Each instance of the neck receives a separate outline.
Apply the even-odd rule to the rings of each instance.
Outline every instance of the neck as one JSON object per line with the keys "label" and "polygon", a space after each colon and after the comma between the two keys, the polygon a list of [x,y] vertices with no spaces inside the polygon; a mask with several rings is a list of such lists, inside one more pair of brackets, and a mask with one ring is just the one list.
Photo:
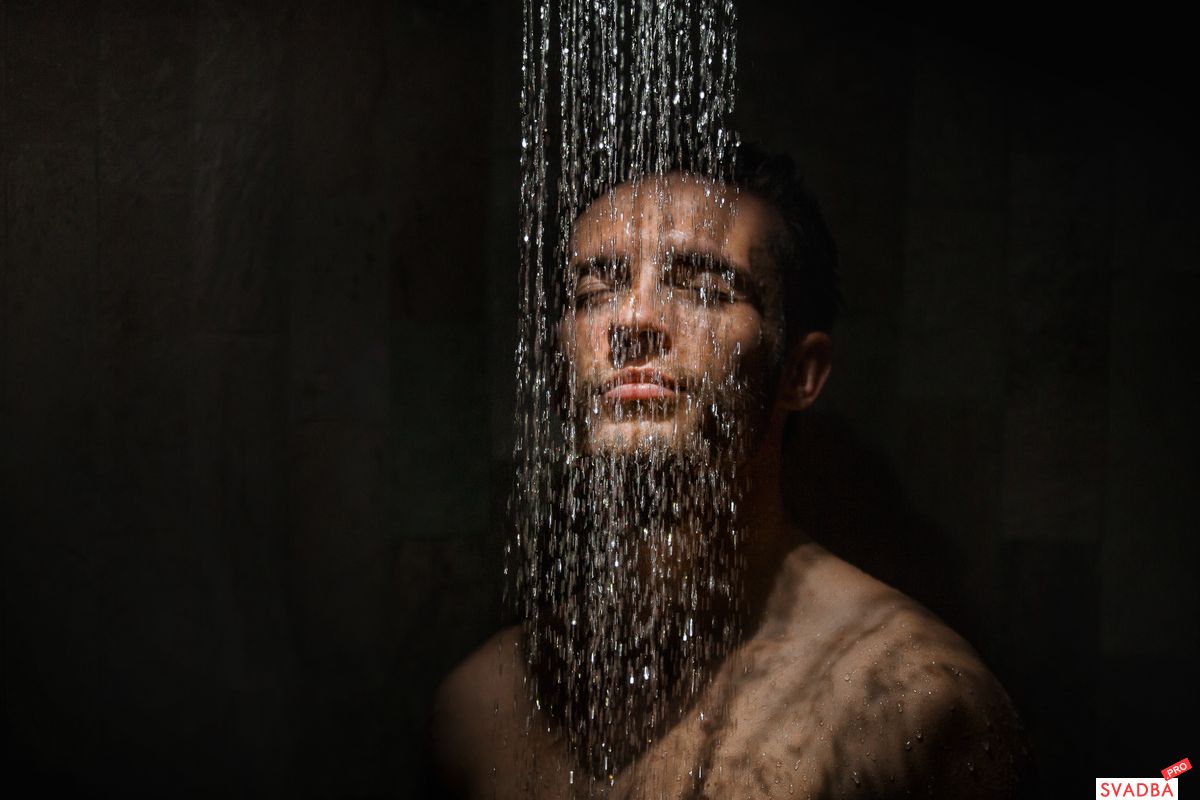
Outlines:
{"label": "neck", "polygon": [[756,629],[780,564],[788,551],[804,541],[803,535],[792,522],[784,503],[780,486],[783,430],[787,414],[776,410],[771,416],[763,443],[746,465],[747,488],[740,517],[745,537],[745,570],[743,575],[745,608],[743,638],[748,637]]}

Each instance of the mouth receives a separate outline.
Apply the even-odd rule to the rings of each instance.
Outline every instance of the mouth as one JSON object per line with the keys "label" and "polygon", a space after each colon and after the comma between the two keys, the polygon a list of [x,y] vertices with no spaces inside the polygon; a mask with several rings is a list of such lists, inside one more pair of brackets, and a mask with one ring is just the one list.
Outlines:
{"label": "mouth", "polygon": [[653,369],[630,369],[622,371],[601,386],[602,397],[609,402],[663,401],[675,398],[678,392],[676,381],[670,376]]}

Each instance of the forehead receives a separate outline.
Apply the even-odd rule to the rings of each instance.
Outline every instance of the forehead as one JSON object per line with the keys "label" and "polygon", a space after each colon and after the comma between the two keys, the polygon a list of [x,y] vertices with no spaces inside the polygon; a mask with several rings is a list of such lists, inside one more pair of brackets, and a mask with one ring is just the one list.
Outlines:
{"label": "forehead", "polygon": [[652,176],[621,184],[589,205],[574,223],[571,238],[572,254],[583,256],[636,247],[640,249],[695,247],[717,251],[747,267],[759,257],[779,223],[777,211],[753,194],[697,177],[675,173],[662,176]]}

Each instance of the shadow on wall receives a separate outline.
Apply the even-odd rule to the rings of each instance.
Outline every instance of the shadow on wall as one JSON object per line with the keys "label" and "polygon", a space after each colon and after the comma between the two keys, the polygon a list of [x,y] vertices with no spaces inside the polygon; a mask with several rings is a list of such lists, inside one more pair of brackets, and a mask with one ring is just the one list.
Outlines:
{"label": "shadow on wall", "polygon": [[785,432],[782,483],[785,500],[794,519],[808,535],[835,554],[922,603],[969,640],[976,627],[962,570],[963,557],[943,531],[910,508],[896,474],[882,455],[863,442],[844,418],[831,412],[815,411],[792,417]]}

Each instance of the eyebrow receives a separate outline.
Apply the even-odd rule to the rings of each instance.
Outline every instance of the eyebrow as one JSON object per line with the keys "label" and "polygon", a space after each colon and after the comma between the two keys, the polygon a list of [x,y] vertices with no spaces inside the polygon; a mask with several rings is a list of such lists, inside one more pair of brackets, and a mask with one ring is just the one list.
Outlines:
{"label": "eyebrow", "polygon": [[577,258],[570,262],[569,268],[572,273],[577,274],[585,269],[592,268],[602,264],[616,264],[628,261],[628,256],[619,254],[596,254],[598,255],[586,256]]}
{"label": "eyebrow", "polygon": [[735,262],[720,253],[708,248],[687,248],[675,251],[674,263],[684,262],[693,267],[702,267],[707,270],[715,271],[728,276],[731,282],[731,288],[735,296],[740,295],[753,305],[760,306],[762,297],[762,288],[751,272],[748,266]]}
{"label": "eyebrow", "polygon": [[732,274],[748,280],[750,276],[748,269],[731,261],[722,254],[708,249],[696,248],[681,248],[671,250],[669,254],[673,257],[671,266],[682,262],[694,268],[702,267],[709,270]]}

